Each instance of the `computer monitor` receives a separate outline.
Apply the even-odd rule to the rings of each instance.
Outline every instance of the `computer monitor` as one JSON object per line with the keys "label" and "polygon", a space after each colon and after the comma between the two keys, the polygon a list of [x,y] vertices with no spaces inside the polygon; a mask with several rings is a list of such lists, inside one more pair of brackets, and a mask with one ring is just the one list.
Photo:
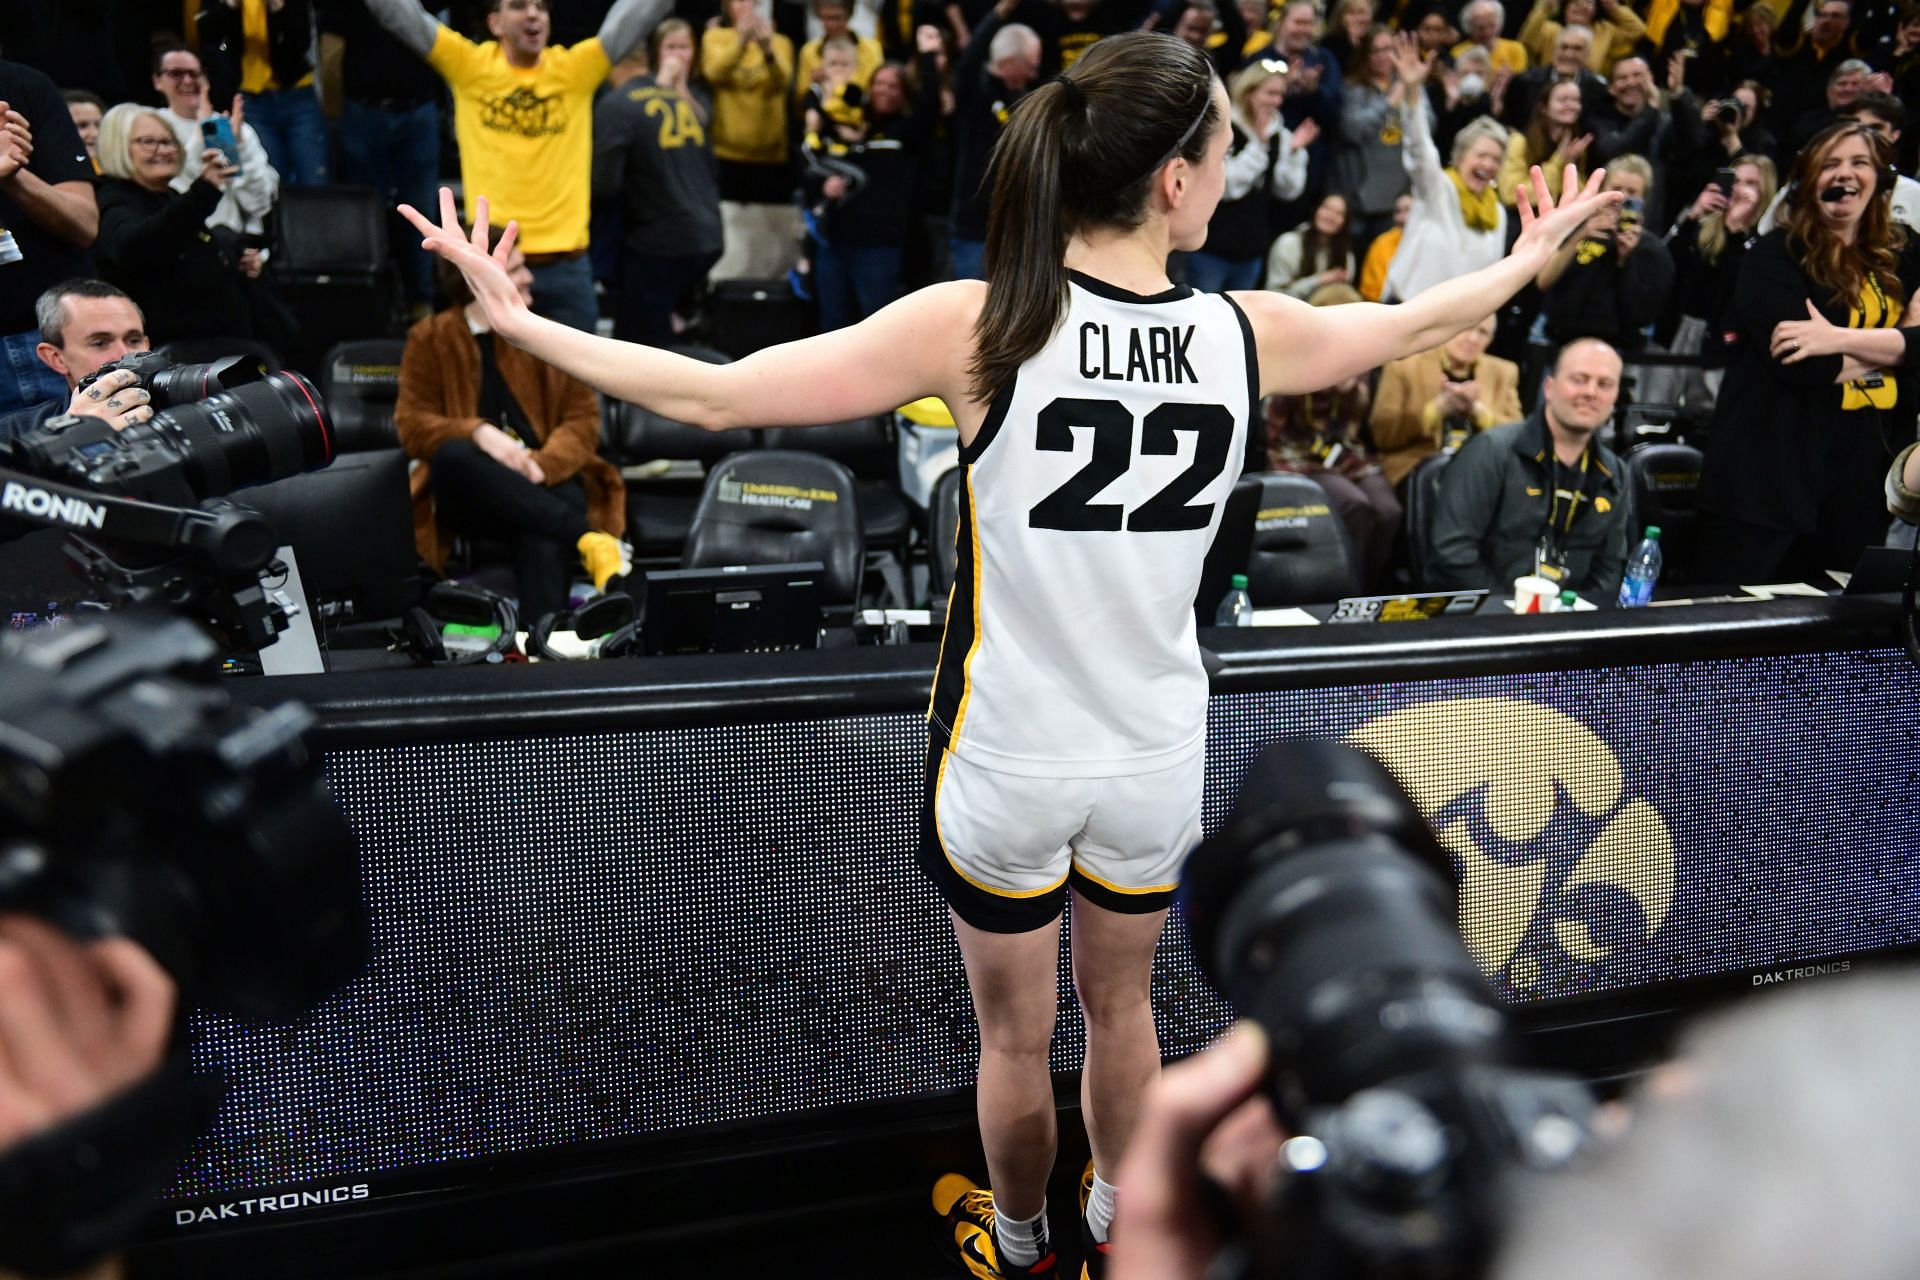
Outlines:
{"label": "computer monitor", "polygon": [[816,561],[782,565],[732,566],[649,572],[646,576],[646,616],[643,631],[648,654],[765,652],[817,648],[825,565]]}

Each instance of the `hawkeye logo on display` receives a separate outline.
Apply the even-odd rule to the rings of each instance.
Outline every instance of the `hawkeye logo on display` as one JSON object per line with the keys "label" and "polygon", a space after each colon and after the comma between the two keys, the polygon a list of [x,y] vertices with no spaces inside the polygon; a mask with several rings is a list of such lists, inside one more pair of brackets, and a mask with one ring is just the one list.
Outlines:
{"label": "hawkeye logo on display", "polygon": [[8,481],[0,492],[0,511],[20,512],[28,516],[52,520],[77,528],[103,528],[106,516],[106,507],[76,498],[56,495],[44,489]]}
{"label": "hawkeye logo on display", "polygon": [[735,481],[722,481],[718,487],[718,501],[751,506],[783,508],[797,510],[811,510],[816,502],[837,503],[839,496],[835,491],[797,486]]}
{"label": "hawkeye logo on display", "polygon": [[224,1221],[233,1221],[270,1213],[285,1212],[365,1200],[371,1196],[368,1184],[352,1184],[314,1190],[251,1198],[197,1207],[178,1208],[172,1212],[175,1225],[181,1227]]}
{"label": "hawkeye logo on display", "polygon": [[1438,700],[1391,713],[1355,728],[1346,741],[1373,754],[1401,781],[1458,862],[1462,937],[1483,972],[1524,992],[1540,986],[1548,968],[1598,964],[1623,945],[1648,941],[1667,918],[1675,888],[1674,840],[1665,819],[1643,798],[1627,795],[1621,762],[1608,745],[1582,723],[1557,710],[1516,698]]}

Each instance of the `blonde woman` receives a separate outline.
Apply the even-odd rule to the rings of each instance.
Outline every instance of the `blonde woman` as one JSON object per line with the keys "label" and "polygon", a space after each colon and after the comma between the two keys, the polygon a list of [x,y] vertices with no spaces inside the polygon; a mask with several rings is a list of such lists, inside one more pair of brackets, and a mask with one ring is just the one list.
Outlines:
{"label": "blonde woman", "polygon": [[1228,149],[1224,195],[1210,222],[1205,248],[1187,255],[1186,282],[1202,292],[1258,288],[1270,238],[1269,227],[1274,204],[1299,197],[1308,178],[1308,147],[1319,136],[1319,125],[1309,118],[1290,131],[1280,117],[1289,79],[1283,62],[1257,61],[1234,76],[1230,89],[1232,139]]}

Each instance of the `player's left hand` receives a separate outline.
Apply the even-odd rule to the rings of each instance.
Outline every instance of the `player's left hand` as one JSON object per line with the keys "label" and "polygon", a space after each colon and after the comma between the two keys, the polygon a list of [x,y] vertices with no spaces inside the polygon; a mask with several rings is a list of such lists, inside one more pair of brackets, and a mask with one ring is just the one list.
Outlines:
{"label": "player's left hand", "polygon": [[1541,266],[1567,238],[1575,233],[1593,216],[1620,204],[1625,196],[1619,191],[1602,192],[1605,169],[1596,169],[1581,187],[1575,167],[1569,163],[1564,170],[1561,196],[1557,204],[1538,165],[1531,167],[1529,181],[1516,188],[1516,205],[1522,229],[1512,251],[1515,257],[1531,257]]}
{"label": "player's left hand", "polygon": [[423,247],[457,267],[494,331],[508,337],[532,311],[506,269],[517,239],[518,224],[510,220],[498,244],[489,254],[489,203],[485,195],[477,198],[475,222],[470,234],[462,228],[451,188],[440,188],[441,221],[437,226],[411,205],[401,204],[397,210],[424,236]]}

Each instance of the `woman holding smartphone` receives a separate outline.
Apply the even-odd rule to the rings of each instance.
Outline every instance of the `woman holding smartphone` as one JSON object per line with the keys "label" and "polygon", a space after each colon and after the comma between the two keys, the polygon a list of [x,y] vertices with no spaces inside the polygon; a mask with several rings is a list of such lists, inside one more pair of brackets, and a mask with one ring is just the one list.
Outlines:
{"label": "woman holding smartphone", "polygon": [[1644,211],[1652,185],[1652,168],[1642,156],[1624,155],[1616,158],[1606,170],[1605,190],[1622,193],[1622,202],[1597,214],[1582,232],[1560,247],[1536,281],[1543,292],[1547,336],[1556,347],[1578,338],[1600,338],[1624,353],[1645,348],[1649,330],[1664,315],[1673,289],[1674,265],[1664,242],[1644,228]]}

